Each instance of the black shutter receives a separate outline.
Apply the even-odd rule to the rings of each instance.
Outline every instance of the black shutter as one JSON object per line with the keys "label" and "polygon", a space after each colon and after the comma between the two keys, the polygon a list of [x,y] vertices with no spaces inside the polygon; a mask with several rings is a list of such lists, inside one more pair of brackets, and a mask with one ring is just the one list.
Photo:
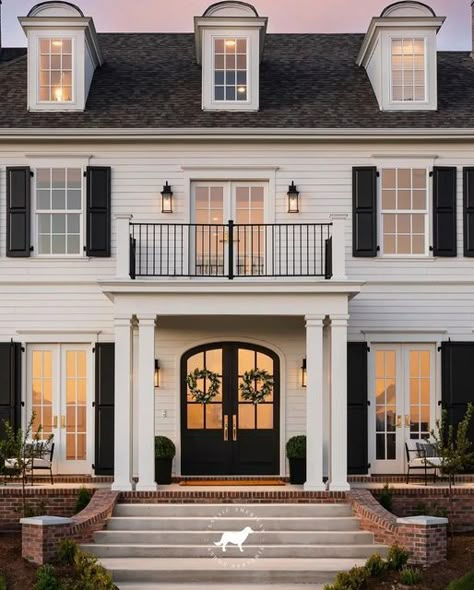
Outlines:
{"label": "black shutter", "polygon": [[367,361],[368,351],[366,342],[348,342],[348,349],[347,383],[348,407],[348,474],[353,475],[368,474],[368,365]]}
{"label": "black shutter", "polygon": [[29,257],[31,248],[31,237],[30,233],[31,213],[31,172],[29,167],[10,167],[6,169],[7,179],[7,236],[6,253],[7,257]]}
{"label": "black shutter", "polygon": [[21,344],[11,342],[9,343],[0,343],[0,438],[3,434],[3,421],[8,420],[15,430],[20,427],[21,417]]}
{"label": "black shutter", "polygon": [[109,257],[111,254],[111,167],[87,167],[87,226],[86,255],[93,257]]}
{"label": "black shutter", "polygon": [[95,347],[95,462],[94,467],[96,475],[114,475],[114,367],[115,347],[114,343],[98,343]]}
{"label": "black shutter", "polygon": [[457,171],[456,167],[435,167],[433,170],[433,252],[434,256],[445,257],[453,257],[457,256],[456,223]]}
{"label": "black shutter", "polygon": [[464,257],[474,257],[474,167],[467,167],[463,169],[463,217],[464,239]]}
{"label": "black shutter", "polygon": [[[474,403],[474,342],[444,342],[441,349],[442,355],[442,407],[448,411],[449,422],[455,426],[462,420],[466,412],[468,403],[470,402]],[[474,444],[474,422],[471,422],[470,439]]]}
{"label": "black shutter", "polygon": [[353,257],[377,257],[377,167],[353,167]]}

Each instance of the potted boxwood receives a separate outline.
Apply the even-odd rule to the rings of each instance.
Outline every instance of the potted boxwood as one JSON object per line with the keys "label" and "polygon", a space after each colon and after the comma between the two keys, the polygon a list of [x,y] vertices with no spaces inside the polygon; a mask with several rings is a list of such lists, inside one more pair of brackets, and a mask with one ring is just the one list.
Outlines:
{"label": "potted boxwood", "polygon": [[155,436],[155,483],[167,485],[171,484],[172,465],[173,459],[176,453],[176,449],[174,443],[168,438],[164,436]]}
{"label": "potted boxwood", "polygon": [[306,435],[297,435],[299,436],[294,436],[289,439],[286,445],[286,454],[289,461],[290,469],[290,484],[304,484],[306,480]]}

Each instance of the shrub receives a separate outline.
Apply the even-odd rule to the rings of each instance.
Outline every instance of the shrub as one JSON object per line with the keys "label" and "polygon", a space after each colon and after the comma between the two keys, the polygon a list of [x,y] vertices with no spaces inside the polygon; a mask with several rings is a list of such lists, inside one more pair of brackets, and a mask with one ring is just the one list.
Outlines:
{"label": "shrub", "polygon": [[387,561],[389,569],[396,571],[399,571],[403,569],[407,563],[409,558],[409,554],[404,548],[399,546],[395,544],[390,547],[388,552]]}
{"label": "shrub", "polygon": [[4,575],[0,574],[0,590],[7,590],[6,579]]}
{"label": "shrub", "polygon": [[78,550],[76,553],[74,560],[74,566],[76,571],[80,576],[79,582],[77,586],[81,590],[115,590],[115,586],[112,581],[111,577],[105,569],[98,563],[96,558],[93,556]]}
{"label": "shrub", "polygon": [[92,491],[82,486],[79,491],[78,497],[76,503],[75,510],[75,514],[81,512],[89,503],[92,497]]}
{"label": "shrub", "polygon": [[51,564],[47,564],[42,566],[37,570],[36,577],[36,581],[34,586],[34,590],[62,590],[62,586],[57,577],[55,569]]}
{"label": "shrub", "polygon": [[416,568],[410,567],[404,567],[400,572],[400,581],[403,585],[412,586],[416,585],[420,582],[422,578],[422,574],[420,570]]}
{"label": "shrub", "polygon": [[384,486],[382,491],[379,496],[379,502],[387,511],[392,512],[393,498],[393,493],[388,483],[387,482]]}
{"label": "shrub", "polygon": [[373,577],[377,577],[381,575],[387,568],[387,564],[380,555],[381,554],[376,553],[369,558],[365,564],[365,568],[369,576]]}
{"label": "shrub", "polygon": [[474,587],[474,570],[461,578],[450,583],[447,590],[472,590]]}
{"label": "shrub", "polygon": [[164,436],[155,436],[155,457],[161,459],[173,459],[176,453],[176,448],[173,442],[168,438]]}
{"label": "shrub", "polygon": [[306,435],[298,435],[290,438],[286,445],[286,454],[288,459],[306,459]]}
{"label": "shrub", "polygon": [[78,546],[75,541],[69,539],[65,539],[59,544],[57,553],[58,557],[58,560],[61,564],[71,566],[74,564],[76,554],[79,550]]}
{"label": "shrub", "polygon": [[368,573],[365,567],[354,567],[348,572],[339,573],[336,577],[335,584],[324,586],[324,590],[365,590],[367,587]]}

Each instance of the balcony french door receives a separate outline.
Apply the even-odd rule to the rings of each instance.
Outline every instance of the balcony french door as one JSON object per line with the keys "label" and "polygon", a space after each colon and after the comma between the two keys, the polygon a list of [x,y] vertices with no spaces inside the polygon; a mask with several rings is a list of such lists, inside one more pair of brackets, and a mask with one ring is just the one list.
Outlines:
{"label": "balcony french door", "polygon": [[[198,276],[262,276],[266,274],[265,263],[268,237],[264,227],[267,184],[260,182],[228,182],[224,183],[206,182],[195,182],[192,188],[192,209],[191,222],[195,225],[192,230],[190,249],[192,260],[194,260],[194,274]],[[223,226],[230,219],[236,225]],[[231,256],[229,256],[229,247],[232,243]]]}
{"label": "balcony french door", "polygon": [[370,454],[371,471],[375,474],[396,474],[405,472],[406,462],[405,442],[429,438],[436,421],[435,386],[435,346],[428,344],[380,344],[372,346],[373,351],[369,398],[371,403],[369,412]]}
{"label": "balcony french door", "polygon": [[40,424],[42,428],[41,438],[46,438],[53,433],[55,446],[53,462],[54,473],[67,474],[79,474],[90,473],[92,461],[91,437],[91,426],[92,422],[90,396],[90,347],[82,344],[39,344],[27,346],[27,420],[34,411],[35,417],[33,435]]}

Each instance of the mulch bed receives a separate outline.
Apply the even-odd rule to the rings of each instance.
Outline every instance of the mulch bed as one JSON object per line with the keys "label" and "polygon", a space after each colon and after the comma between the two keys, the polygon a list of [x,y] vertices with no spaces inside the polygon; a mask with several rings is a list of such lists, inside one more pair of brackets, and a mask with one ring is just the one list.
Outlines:
{"label": "mulch bed", "polygon": [[22,559],[21,554],[21,535],[17,533],[2,533],[0,536],[0,572],[6,576],[8,590],[32,590],[36,575],[36,567]]}

